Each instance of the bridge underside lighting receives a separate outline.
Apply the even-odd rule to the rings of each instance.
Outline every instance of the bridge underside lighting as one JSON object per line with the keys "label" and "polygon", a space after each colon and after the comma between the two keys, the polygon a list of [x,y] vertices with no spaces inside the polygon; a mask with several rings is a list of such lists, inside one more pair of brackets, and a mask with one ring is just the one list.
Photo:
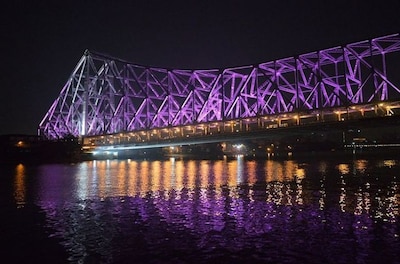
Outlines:
{"label": "bridge underside lighting", "polygon": [[101,156],[114,157],[118,157],[118,151],[105,151],[97,150],[92,152],[93,156]]}

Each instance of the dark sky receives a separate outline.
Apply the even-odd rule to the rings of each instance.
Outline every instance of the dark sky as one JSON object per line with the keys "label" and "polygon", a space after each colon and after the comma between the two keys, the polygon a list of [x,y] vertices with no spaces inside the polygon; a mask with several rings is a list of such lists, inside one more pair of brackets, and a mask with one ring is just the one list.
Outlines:
{"label": "dark sky", "polygon": [[394,1],[337,1],[298,1],[269,0],[259,1],[246,0],[240,1],[175,1],[171,0],[157,1],[144,0],[120,1],[29,1],[16,0],[8,1],[0,7],[1,53],[0,135],[12,133],[36,134],[38,124],[58,95],[73,69],[86,49],[107,54],[140,64],[172,68],[189,68],[204,69],[255,64],[375,37],[400,32],[400,0]]}

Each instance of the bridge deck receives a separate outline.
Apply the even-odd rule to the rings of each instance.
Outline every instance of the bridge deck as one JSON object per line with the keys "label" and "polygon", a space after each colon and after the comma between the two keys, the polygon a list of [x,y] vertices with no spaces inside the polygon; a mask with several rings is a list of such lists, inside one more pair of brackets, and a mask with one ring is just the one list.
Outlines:
{"label": "bridge deck", "polygon": [[291,136],[308,134],[314,132],[323,132],[344,131],[354,128],[360,129],[372,127],[387,127],[400,125],[400,102],[393,102],[390,104],[385,104],[356,106],[345,109],[334,109],[314,114],[296,114],[281,116],[273,116],[256,118],[249,120],[237,120],[206,124],[200,124],[197,126],[185,126],[128,132],[97,136],[87,137],[83,139],[85,151],[90,153],[98,152],[158,148],[187,145],[242,141],[260,139],[266,139],[273,140]]}

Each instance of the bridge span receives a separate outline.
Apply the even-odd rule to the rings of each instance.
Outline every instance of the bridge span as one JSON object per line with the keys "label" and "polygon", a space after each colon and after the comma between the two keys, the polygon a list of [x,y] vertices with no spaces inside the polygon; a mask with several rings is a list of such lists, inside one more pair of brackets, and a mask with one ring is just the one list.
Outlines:
{"label": "bridge span", "polygon": [[207,143],[233,140],[245,137],[270,137],[336,122],[348,123],[352,120],[372,120],[377,117],[389,117],[398,115],[400,96],[400,34],[395,34],[366,40],[254,65],[229,68],[200,70],[159,68],[140,65],[94,52],[85,51],[60,93],[39,124],[38,133],[48,139],[57,139],[72,136],[83,138],[86,149],[135,149],[178,145],[194,143]]}
{"label": "bridge span", "polygon": [[[395,138],[387,138],[383,142],[365,138],[360,142],[359,135],[366,135],[365,131],[376,128],[383,138],[388,137],[387,132],[379,130],[383,128],[396,131],[396,127],[400,129],[400,102],[393,102],[389,104],[372,105],[352,107],[348,109],[336,110],[330,112],[326,111],[322,114],[308,115],[288,115],[282,118],[278,117],[262,118],[253,122],[241,120],[208,124],[190,125],[186,126],[128,132],[122,132],[108,135],[88,136],[83,139],[83,145],[85,152],[101,156],[105,154],[112,156],[123,155],[131,150],[148,150],[154,148],[165,149],[164,153],[178,152],[178,148],[184,146],[207,144],[220,144],[224,151],[232,151],[232,147],[242,145],[246,148],[246,142],[257,142],[257,147],[261,147],[263,152],[267,154],[269,145],[274,142],[284,141],[290,138],[302,139],[313,135],[326,134],[331,137],[336,134],[340,136],[327,141],[338,143],[336,147],[350,148],[393,147],[399,147],[400,140]],[[315,138],[315,142],[324,143]],[[352,133],[355,129],[359,133]],[[392,144],[387,142],[397,142]],[[289,151],[298,151],[294,149]]]}

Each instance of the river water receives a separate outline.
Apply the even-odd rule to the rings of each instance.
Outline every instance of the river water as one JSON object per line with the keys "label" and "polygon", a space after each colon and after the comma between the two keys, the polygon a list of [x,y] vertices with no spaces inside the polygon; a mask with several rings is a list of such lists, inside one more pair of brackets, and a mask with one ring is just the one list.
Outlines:
{"label": "river water", "polygon": [[300,160],[246,160],[240,157],[230,160],[181,160],[177,159],[157,160],[115,160],[89,161],[73,164],[18,165],[1,167],[2,232],[7,244],[1,248],[16,262],[27,263],[35,258],[43,263],[47,260],[54,263],[306,263],[400,263],[400,160],[388,158],[319,158]]}

